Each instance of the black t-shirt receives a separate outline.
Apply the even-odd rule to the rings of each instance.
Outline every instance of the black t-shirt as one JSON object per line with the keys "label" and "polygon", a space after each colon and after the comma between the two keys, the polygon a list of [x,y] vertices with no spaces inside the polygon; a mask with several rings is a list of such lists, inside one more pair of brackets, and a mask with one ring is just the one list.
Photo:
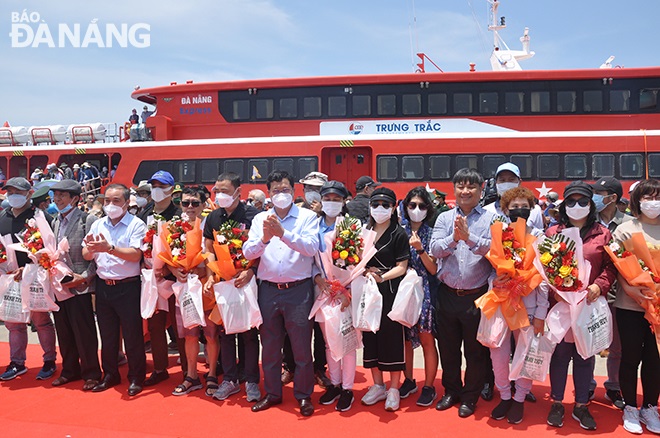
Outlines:
{"label": "black t-shirt", "polygon": [[357,194],[354,199],[346,204],[346,208],[350,216],[356,217],[361,220],[364,225],[368,222],[370,216],[369,201],[370,198],[364,194]]}
{"label": "black t-shirt", "polygon": [[207,216],[203,233],[203,238],[214,239],[213,230],[218,231],[221,225],[229,220],[233,220],[241,224],[245,224],[247,230],[250,228],[252,220],[259,212],[255,207],[247,205],[240,201],[238,205],[231,215],[227,215],[226,209],[218,208],[212,212]]}
{"label": "black t-shirt", "polygon": [[[390,225],[380,238],[375,243],[377,252],[369,261],[366,266],[369,267],[376,267],[385,272],[395,267],[396,263],[410,258],[410,254],[409,237],[404,229],[395,221],[391,221]],[[379,284],[379,289],[382,292],[388,291],[391,293],[397,293],[399,282],[403,279],[403,275],[394,279]]]}
{"label": "black t-shirt", "polygon": [[[21,213],[18,217],[14,217],[12,208],[6,208],[0,212],[0,235],[5,235],[10,234],[14,243],[18,243],[20,242],[16,234],[19,234],[25,230],[25,225],[27,220],[34,217],[36,207],[33,205]],[[16,255],[18,266],[22,267],[31,262],[26,252],[20,251],[16,251]],[[46,220],[51,224],[52,222],[52,217],[44,212]]]}
{"label": "black t-shirt", "polygon": [[[181,217],[182,212],[180,208],[176,206],[173,202],[170,202],[169,206],[161,213],[159,215],[164,217],[168,222],[175,216]],[[148,217],[154,215],[154,211],[155,203],[150,206],[143,211],[137,214],[137,217],[147,223]]]}

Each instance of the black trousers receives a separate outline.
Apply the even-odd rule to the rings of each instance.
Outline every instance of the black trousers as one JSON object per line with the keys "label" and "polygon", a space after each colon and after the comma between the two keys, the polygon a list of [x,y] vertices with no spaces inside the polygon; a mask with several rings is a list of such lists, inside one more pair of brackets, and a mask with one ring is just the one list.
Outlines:
{"label": "black trousers", "polygon": [[167,370],[169,363],[169,355],[167,339],[167,325],[170,324],[175,336],[181,362],[181,367],[184,375],[187,375],[187,359],[185,351],[185,338],[180,336],[177,329],[176,319],[176,299],[173,294],[168,300],[168,305],[169,311],[158,310],[152,317],[147,320],[147,324],[151,342],[151,348],[154,370],[160,371]]}
{"label": "black trousers", "polygon": [[[314,370],[324,372],[327,364],[325,340],[319,324],[316,320],[314,323],[313,336],[313,346]],[[295,362],[293,358],[293,353],[290,340],[287,334],[283,349],[283,367],[292,373],[295,373]]]}
{"label": "black trousers", "polygon": [[[476,403],[485,382],[489,364],[489,350],[476,340],[477,331],[480,320],[480,310],[475,307],[474,300],[478,298],[481,294],[473,294],[462,296],[450,291],[442,284],[439,291],[437,312],[438,344],[442,369],[442,383],[446,394],[460,397],[462,402],[471,403]],[[461,378],[461,346],[466,360],[467,367],[465,373],[464,384]]]}
{"label": "black trousers", "polygon": [[120,329],[123,336],[128,362],[128,380],[141,385],[144,381],[146,373],[146,358],[140,310],[140,298],[141,284],[139,280],[127,283],[120,283],[113,286],[106,285],[104,280],[97,278],[96,289],[96,304],[97,318],[102,344],[102,367],[105,375],[115,378],[119,378],[118,361],[120,334]]}
{"label": "black trousers", "polygon": [[98,343],[96,325],[94,318],[91,293],[76,295],[64,301],[57,302],[61,310],[53,313],[59,346],[60,353],[62,357],[62,370],[60,375],[68,380],[85,379],[101,380],[101,372],[98,354]]}

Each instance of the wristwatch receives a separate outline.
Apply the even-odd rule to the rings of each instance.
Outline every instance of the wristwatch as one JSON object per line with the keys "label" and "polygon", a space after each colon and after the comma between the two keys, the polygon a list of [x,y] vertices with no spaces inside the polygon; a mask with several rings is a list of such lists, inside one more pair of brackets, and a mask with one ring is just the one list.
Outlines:
{"label": "wristwatch", "polygon": [[420,255],[424,253],[426,251],[423,248],[421,249],[417,249],[415,250],[418,255]]}
{"label": "wristwatch", "polygon": [[110,249],[107,251],[110,255],[111,254],[115,251],[115,248],[116,250],[115,245],[111,245]]}

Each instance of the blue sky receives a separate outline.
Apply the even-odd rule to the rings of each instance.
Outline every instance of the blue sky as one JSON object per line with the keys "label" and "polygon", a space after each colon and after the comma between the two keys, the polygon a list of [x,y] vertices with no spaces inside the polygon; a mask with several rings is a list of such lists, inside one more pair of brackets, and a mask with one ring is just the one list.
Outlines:
{"label": "blue sky", "polygon": [[[33,1],[3,0],[0,6],[0,50],[3,66],[0,70],[0,123],[7,119],[12,126],[104,122],[124,123],[133,107],[142,107],[129,96],[136,84],[143,88],[190,80],[197,82],[257,78],[412,72],[414,67],[413,53],[423,51],[445,71],[466,71],[470,62],[476,62],[478,70],[489,70],[488,58],[492,45],[492,36],[486,31],[488,7],[485,0],[341,0],[325,1],[293,0],[203,0]],[[524,69],[568,69],[597,67],[611,55],[615,55],[614,64],[627,67],[660,66],[660,0],[642,0],[620,2],[609,0],[503,0],[498,14],[506,16],[507,28],[501,34],[510,47],[516,49],[525,26],[530,27],[531,47],[537,55],[523,64]],[[48,48],[44,42],[38,47],[12,48],[12,14],[24,12],[39,14],[40,23],[25,23],[36,31],[38,24],[45,23],[58,45],[58,24],[80,25],[83,34],[93,20],[104,30],[107,24],[133,26],[141,22],[149,25],[150,46],[145,48],[125,47],[100,48],[93,44],[86,48]]]}

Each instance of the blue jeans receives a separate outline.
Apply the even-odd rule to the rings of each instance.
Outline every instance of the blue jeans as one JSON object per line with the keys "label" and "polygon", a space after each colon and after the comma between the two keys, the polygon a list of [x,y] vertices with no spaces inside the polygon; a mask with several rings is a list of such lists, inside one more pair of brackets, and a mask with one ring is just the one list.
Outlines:
{"label": "blue jeans", "polygon": [[[54,325],[48,312],[31,312],[30,316],[31,320],[36,326],[39,341],[44,352],[43,361],[55,361],[57,356],[55,345],[55,338],[56,340]],[[19,323],[5,322],[5,326],[9,330],[10,360],[19,365],[24,365],[26,360],[26,350],[28,342],[27,324]]]}
{"label": "blue jeans", "polygon": [[594,358],[593,356],[585,360],[578,354],[574,343],[570,343],[563,341],[556,346],[551,361],[550,366],[551,398],[556,401],[563,401],[568,374],[568,367],[572,358],[573,362],[573,381],[575,389],[575,403],[586,404],[589,400],[589,388],[591,380],[593,376]]}

